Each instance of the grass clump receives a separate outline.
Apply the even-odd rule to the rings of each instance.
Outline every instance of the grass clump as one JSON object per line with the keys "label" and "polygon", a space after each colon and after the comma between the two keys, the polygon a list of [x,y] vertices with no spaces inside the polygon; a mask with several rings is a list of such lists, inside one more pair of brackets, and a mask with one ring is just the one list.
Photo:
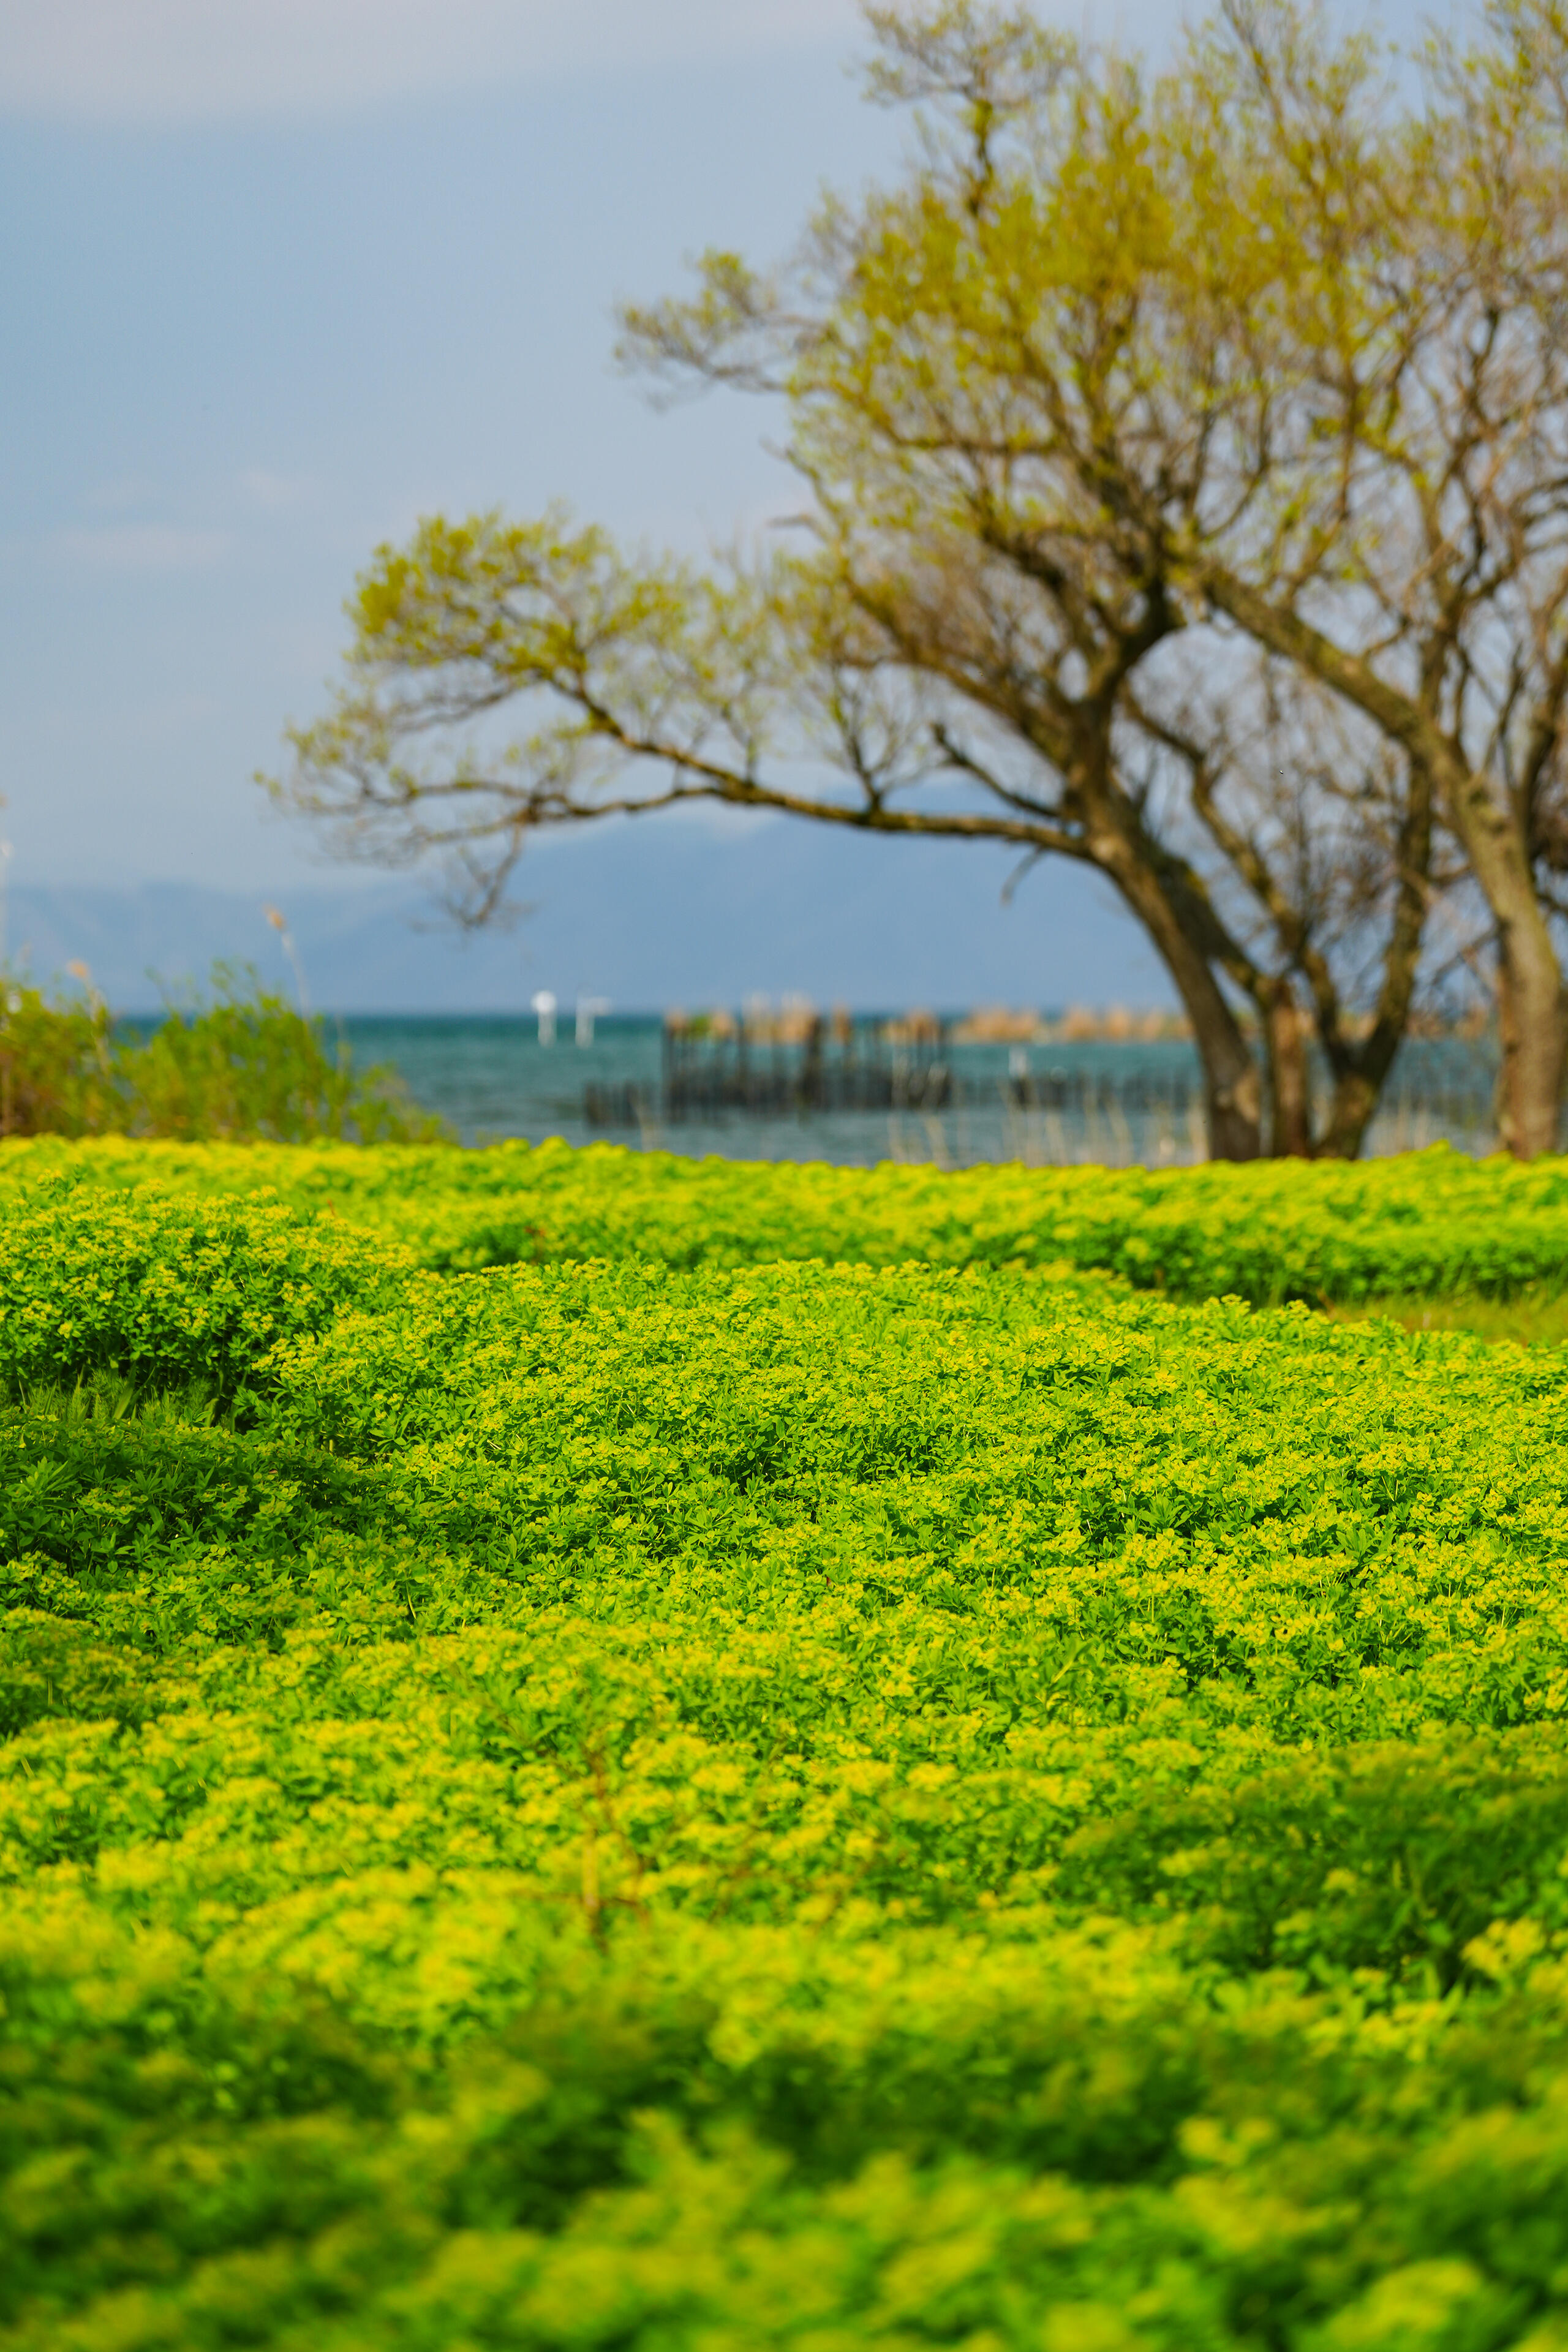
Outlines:
{"label": "grass clump", "polygon": [[1330,1306],[1334,1319],[1353,1321],[1384,1317],[1412,1331],[1466,1331],[1490,1341],[1553,1349],[1568,1346],[1568,1293],[1543,1283],[1531,1283],[1511,1296],[1488,1297],[1464,1294],[1435,1299],[1412,1299],[1406,1297],[1370,1297],[1347,1307]]}

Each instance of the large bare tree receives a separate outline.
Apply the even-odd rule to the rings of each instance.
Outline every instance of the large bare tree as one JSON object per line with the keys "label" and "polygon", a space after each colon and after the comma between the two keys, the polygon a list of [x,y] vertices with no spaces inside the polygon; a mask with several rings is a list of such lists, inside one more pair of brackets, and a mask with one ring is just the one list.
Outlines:
{"label": "large bare tree", "polygon": [[[1252,170],[1271,199],[1279,173],[1254,140],[1258,43],[1251,20],[1217,28],[1152,97],[1127,64],[1088,58],[1022,13],[954,0],[919,11],[871,10],[873,96],[915,108],[919,139],[901,180],[857,205],[826,205],[790,268],[763,278],[731,254],[708,256],[695,297],[625,314],[623,351],[667,387],[725,384],[784,397],[804,503],[798,548],[699,567],[627,555],[568,520],[426,521],[405,548],[380,550],[357,589],[347,676],[331,713],[294,737],[295,769],[275,790],[359,855],[447,858],[459,911],[477,920],[494,911],[531,829],[710,799],[878,833],[998,841],[1089,866],[1111,880],[1163,958],[1193,1024],[1205,1075],[1211,1150],[1222,1157],[1358,1148],[1409,1018],[1432,892],[1435,765],[1426,737],[1340,729],[1352,765],[1329,772],[1302,728],[1303,696],[1260,688],[1271,659],[1344,699],[1341,684],[1239,609],[1244,590],[1303,626],[1258,520],[1302,495],[1332,502],[1298,448],[1271,441],[1265,369],[1301,404],[1303,333],[1277,296],[1301,276],[1295,245],[1271,249],[1229,182],[1234,299],[1247,279],[1274,303],[1249,346],[1225,299],[1214,220],[1192,217],[1215,163]],[[1331,1079],[1327,1118],[1314,1126],[1308,1048],[1318,1041]],[[1386,171],[1376,125],[1367,182]]]}

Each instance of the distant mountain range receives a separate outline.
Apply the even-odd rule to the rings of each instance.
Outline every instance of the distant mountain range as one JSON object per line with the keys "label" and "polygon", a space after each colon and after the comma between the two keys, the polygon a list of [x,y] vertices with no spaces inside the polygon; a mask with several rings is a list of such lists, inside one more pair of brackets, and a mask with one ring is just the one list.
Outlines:
{"label": "distant mountain range", "polygon": [[293,985],[265,906],[275,900],[287,918],[314,1007],[341,1013],[521,1010],[544,987],[568,1004],[580,993],[607,998],[621,1011],[739,1003],[746,995],[793,992],[861,1007],[1171,1003],[1170,984],[1142,934],[1089,873],[1056,861],[1036,869],[1005,908],[999,898],[1011,862],[984,845],[843,838],[780,820],[724,832],[668,821],[545,842],[521,869],[517,895],[527,908],[512,928],[456,937],[416,883],[406,880],[245,891],[148,880],[118,887],[16,883],[8,895],[6,960],[47,981],[79,959],[117,1011],[155,1007],[160,988],[205,977],[216,958],[252,962],[272,985]]}

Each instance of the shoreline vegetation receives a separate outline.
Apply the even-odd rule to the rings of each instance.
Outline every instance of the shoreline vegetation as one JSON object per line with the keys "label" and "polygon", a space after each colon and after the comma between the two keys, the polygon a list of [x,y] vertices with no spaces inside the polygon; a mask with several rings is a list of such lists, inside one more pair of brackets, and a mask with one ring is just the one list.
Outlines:
{"label": "shoreline vegetation", "polygon": [[444,1123],[415,1103],[395,1070],[384,1065],[356,1071],[345,1040],[329,1043],[326,1025],[263,987],[253,969],[219,962],[205,990],[165,998],[163,1016],[153,1023],[116,1018],[80,965],[81,993],[68,995],[0,975],[0,1141],[42,1134],[287,1141],[333,1139],[363,1143],[437,1139]]}
{"label": "shoreline vegetation", "polygon": [[1541,1314],[1568,1293],[1568,1161],[1464,1160],[1041,1172],[705,1163],[608,1149],[198,1143],[14,1139],[0,1175],[0,2348],[357,2352],[1555,2352],[1568,2279],[1568,1448],[1560,1356],[1436,1328],[1467,1298]]}

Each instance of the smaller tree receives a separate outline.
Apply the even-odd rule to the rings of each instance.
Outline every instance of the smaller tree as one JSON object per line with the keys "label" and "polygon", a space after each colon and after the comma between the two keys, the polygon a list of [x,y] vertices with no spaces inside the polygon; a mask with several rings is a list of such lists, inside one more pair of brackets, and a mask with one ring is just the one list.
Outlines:
{"label": "smaller tree", "polygon": [[[1276,1154],[1351,1158],[1359,1151],[1409,1024],[1434,914],[1460,877],[1452,858],[1439,861],[1432,779],[1300,672],[1221,640],[1205,687],[1201,661],[1177,708],[1141,709],[1147,733],[1171,754],[1183,774],[1177,802],[1238,945],[1233,961],[1236,982],[1250,1000],[1267,1052]],[[1326,1098],[1316,1100],[1310,1049],[1315,1045],[1329,1076]]]}
{"label": "smaller tree", "polygon": [[[1525,1155],[1554,1148],[1568,1053],[1568,1019],[1556,926],[1564,837],[1563,720],[1568,685],[1568,349],[1562,328],[1568,278],[1568,18],[1556,0],[1496,0],[1479,44],[1435,43],[1425,108],[1393,110],[1369,46],[1327,42],[1316,19],[1281,0],[1227,0],[1227,37],[1209,70],[1185,78],[1167,140],[1167,173],[1195,260],[1170,310],[1166,347],[1183,380],[1231,386],[1226,446],[1211,499],[1179,516],[1164,506],[1174,576],[1239,631],[1362,717],[1432,797],[1490,915],[1500,1019],[1504,1139]],[[1244,300],[1213,298],[1240,268]]]}

